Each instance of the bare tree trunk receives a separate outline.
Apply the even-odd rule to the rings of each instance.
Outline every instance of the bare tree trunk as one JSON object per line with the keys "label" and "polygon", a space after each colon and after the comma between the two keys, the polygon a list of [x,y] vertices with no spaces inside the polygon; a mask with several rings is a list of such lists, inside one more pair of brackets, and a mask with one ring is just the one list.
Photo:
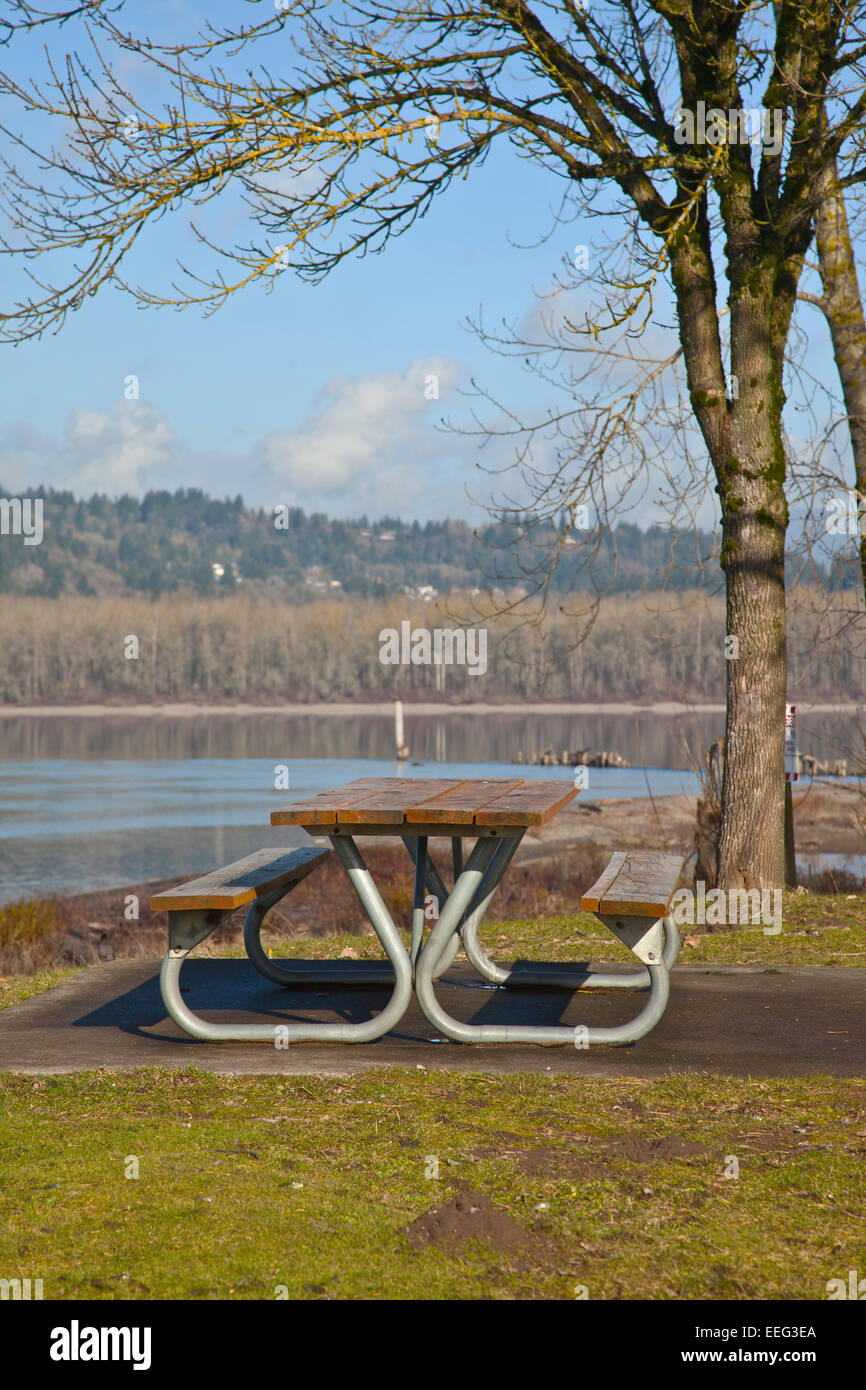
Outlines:
{"label": "bare tree trunk", "polygon": [[787,294],[773,292],[787,268],[773,260],[771,248],[756,239],[728,247],[735,285],[731,300],[731,364],[738,388],[727,400],[713,284],[708,252],[709,230],[704,220],[693,237],[677,246],[673,265],[690,398],[712,460],[722,512],[723,540],[721,560],[726,579],[728,651],[724,781],[718,848],[718,887],[781,888],[784,883],[784,722],[786,694],[786,612],[784,560],[787,508],[784,492],[785,464],[781,417],[784,398],[781,383],[784,341],[797,278],[787,275]]}
{"label": "bare tree trunk", "polygon": [[[859,515],[866,504],[866,324],[843,195],[835,161],[826,174],[827,195],[813,216],[824,296],[820,304],[828,321],[847,414],[855,469]],[[859,544],[861,576],[866,595],[866,536],[861,522]]]}
{"label": "bare tree trunk", "polygon": [[784,579],[784,526],[776,536],[772,528],[757,520],[757,514],[780,503],[762,480],[743,478],[744,485],[722,510],[727,588],[727,631],[737,644],[728,665],[724,783],[719,839],[718,884],[725,889],[779,887],[784,884],[784,720],[786,693],[786,613]]}
{"label": "bare tree trunk", "polygon": [[779,339],[776,307],[766,291],[783,267],[768,265],[765,253],[759,257],[764,285],[746,287],[731,299],[731,364],[739,388],[729,412],[730,455],[719,466],[723,532],[722,560],[727,587],[727,633],[736,640],[728,664],[725,773],[719,840],[719,885],[724,888],[781,888],[784,884],[784,740],[787,675],[785,565],[785,543],[788,514],[784,488],[786,465],[782,427],[783,338]]}

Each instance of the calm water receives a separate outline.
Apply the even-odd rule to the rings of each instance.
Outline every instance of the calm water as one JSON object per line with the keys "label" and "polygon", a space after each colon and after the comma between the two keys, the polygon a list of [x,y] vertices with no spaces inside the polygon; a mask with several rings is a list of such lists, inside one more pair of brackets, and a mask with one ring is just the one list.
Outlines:
{"label": "calm water", "polygon": [[[39,893],[116,888],[174,875],[199,873],[259,847],[303,842],[303,831],[268,826],[269,812],[304,792],[319,790],[362,776],[395,776],[392,721],[385,717],[292,717],[270,715],[147,719],[114,716],[107,720],[75,717],[0,720],[0,902]],[[627,769],[589,769],[589,785],[581,798],[638,797],[696,791],[697,779],[687,770],[678,720],[659,716],[451,716],[422,720],[407,713],[406,734],[415,762],[399,770],[405,776],[514,776],[516,753],[580,747],[613,749],[640,766]],[[520,775],[573,781],[572,768],[525,768]],[[698,734],[706,743],[720,732],[722,714],[702,717]],[[288,768],[289,790],[274,790],[277,767]],[[806,732],[800,749],[829,756]]]}
{"label": "calm water", "polygon": [[[290,716],[274,714],[142,718],[119,714],[104,718],[84,717],[0,718],[0,761],[82,760],[91,763],[112,760],[139,761],[212,758],[390,759],[394,748],[394,728],[392,716]],[[692,766],[688,749],[699,750],[724,733],[724,714],[720,711],[687,719],[643,712],[639,714],[549,715],[522,714],[414,716],[407,705],[405,717],[406,734],[412,756],[425,761],[510,763],[521,750],[526,758],[550,746],[555,750],[586,748],[616,750],[632,764],[668,768]],[[858,740],[856,720],[847,715],[801,714],[798,721],[800,751],[826,759],[842,757]]]}

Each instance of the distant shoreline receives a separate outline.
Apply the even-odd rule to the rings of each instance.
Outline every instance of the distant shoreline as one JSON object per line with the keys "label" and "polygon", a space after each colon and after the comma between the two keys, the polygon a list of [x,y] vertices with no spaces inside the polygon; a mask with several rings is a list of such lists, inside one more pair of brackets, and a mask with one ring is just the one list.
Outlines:
{"label": "distant shoreline", "polygon": [[[339,717],[393,715],[394,701],[342,703],[288,703],[280,705],[236,704],[199,704],[192,702],[165,704],[0,705],[0,718],[136,718],[244,717],[256,715]],[[404,714],[408,720],[416,716],[437,717],[464,715],[488,716],[522,714],[545,715],[650,715],[670,717],[680,715],[725,713],[724,703],[705,703],[685,704],[673,701],[645,703],[584,702],[564,703],[527,702],[455,704],[404,701]],[[848,714],[866,710],[866,703],[807,703],[798,703],[798,712]]]}

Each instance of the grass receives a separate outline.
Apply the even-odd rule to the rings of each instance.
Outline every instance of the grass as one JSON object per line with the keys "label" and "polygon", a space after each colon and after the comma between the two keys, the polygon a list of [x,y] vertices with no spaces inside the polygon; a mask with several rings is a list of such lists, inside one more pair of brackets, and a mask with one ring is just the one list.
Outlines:
{"label": "grass", "polygon": [[73,967],[60,968],[41,970],[32,974],[7,977],[0,977],[0,1011],[13,1005],[24,1001],[43,991],[53,988],[63,980],[79,972]]}
{"label": "grass", "polygon": [[[573,1298],[582,1287],[591,1299],[825,1299],[827,1280],[866,1268],[866,1201],[862,1181],[866,1141],[866,1084],[822,1078],[754,1082],[695,1075],[650,1081],[605,1081],[533,1075],[475,1076],[391,1069],[348,1078],[243,1078],[151,1069],[127,1073],[0,1078],[4,1187],[0,1192],[0,1270],[4,1277],[43,1278],[46,1298],[450,1298]],[[482,1194],[506,1215],[510,1239],[457,1237],[454,1244],[412,1246],[404,1231],[418,1217],[462,1189]]]}
{"label": "grass", "polygon": [[[787,965],[866,966],[866,898],[862,895],[791,894],[783,894],[781,934],[766,937],[760,925],[691,936],[689,927],[683,927],[682,963],[733,963],[778,966]],[[634,957],[591,914],[579,913],[489,923],[480,930],[481,943],[496,960],[527,959],[614,961],[634,964]],[[364,936],[346,936],[298,940],[264,937],[276,956],[315,959],[333,958],[348,948],[365,960],[382,955],[378,941],[371,932]]]}

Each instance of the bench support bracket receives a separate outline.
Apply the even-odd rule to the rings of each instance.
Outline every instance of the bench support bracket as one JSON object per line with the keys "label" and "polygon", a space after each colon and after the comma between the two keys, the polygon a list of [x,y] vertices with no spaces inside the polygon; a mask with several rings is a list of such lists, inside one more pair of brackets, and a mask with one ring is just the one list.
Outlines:
{"label": "bench support bracket", "polygon": [[645,916],[624,916],[595,913],[599,920],[646,965],[654,965],[659,963],[662,957],[665,918],[653,920]]}
{"label": "bench support bracket", "polygon": [[231,910],[215,909],[169,910],[169,950],[188,951],[205,939],[231,914]]}

